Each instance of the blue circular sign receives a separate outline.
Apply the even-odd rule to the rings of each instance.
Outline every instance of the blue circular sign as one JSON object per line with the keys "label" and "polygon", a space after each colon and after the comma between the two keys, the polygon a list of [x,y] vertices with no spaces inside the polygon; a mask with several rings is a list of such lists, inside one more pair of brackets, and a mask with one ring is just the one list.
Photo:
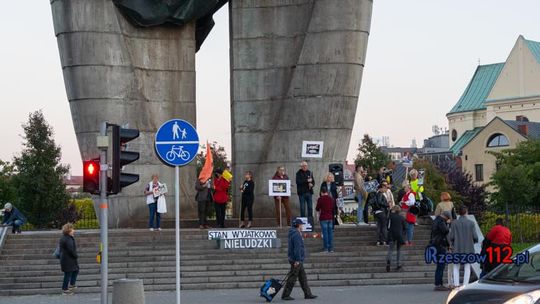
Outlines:
{"label": "blue circular sign", "polygon": [[196,157],[199,147],[199,138],[196,129],[187,121],[179,119],[172,119],[162,124],[156,133],[155,138],[155,150],[161,160],[167,164],[174,166],[181,166],[189,164]]}

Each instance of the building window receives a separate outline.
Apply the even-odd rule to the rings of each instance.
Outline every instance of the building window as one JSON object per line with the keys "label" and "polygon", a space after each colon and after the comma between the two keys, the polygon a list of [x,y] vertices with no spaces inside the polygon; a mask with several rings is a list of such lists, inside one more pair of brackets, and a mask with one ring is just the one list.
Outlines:
{"label": "building window", "polygon": [[483,164],[475,164],[475,179],[478,183],[479,182],[484,180],[483,175]]}
{"label": "building window", "polygon": [[491,135],[488,140],[487,147],[500,147],[509,146],[509,142],[507,137],[499,133],[497,133],[492,135]]}
{"label": "building window", "polygon": [[454,128],[451,133],[451,137],[452,141],[456,141],[457,137],[457,132]]}

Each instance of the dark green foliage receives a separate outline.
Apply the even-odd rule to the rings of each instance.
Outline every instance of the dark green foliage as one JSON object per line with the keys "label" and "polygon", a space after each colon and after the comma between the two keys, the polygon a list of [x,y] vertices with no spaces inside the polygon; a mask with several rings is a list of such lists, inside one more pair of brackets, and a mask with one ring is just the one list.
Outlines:
{"label": "dark green foliage", "polygon": [[540,140],[530,140],[522,142],[514,149],[510,149],[497,153],[493,153],[497,159],[499,169],[496,173],[492,175],[491,182],[496,191],[490,197],[495,205],[514,204],[525,206],[540,206]]}
{"label": "dark green foliage", "polygon": [[[210,146],[213,158],[213,164],[214,170],[219,168],[224,169],[228,168],[228,164],[227,155],[224,147],[220,146],[217,142],[212,142]],[[198,176],[203,167],[206,160],[206,146],[203,144],[201,152],[197,154],[196,158],[197,170],[197,176]]]}
{"label": "dark green foliage", "polygon": [[3,208],[3,205],[8,202],[14,202],[16,195],[16,189],[13,182],[13,177],[15,173],[15,169],[13,164],[0,160],[0,208]]}
{"label": "dark green foliage", "polygon": [[63,181],[63,176],[68,173],[69,167],[60,164],[61,150],[54,142],[52,129],[45,120],[41,110],[30,114],[27,123],[23,125],[24,133],[24,148],[20,155],[14,158],[14,164],[18,173],[14,177],[14,184],[17,189],[16,205],[27,217],[29,222],[38,228],[57,226],[57,217],[67,206],[69,196],[65,189]]}
{"label": "dark green foliage", "polygon": [[440,200],[440,194],[443,192],[448,192],[452,196],[454,200],[458,197],[457,193],[453,191],[449,184],[447,183],[445,175],[441,173],[435,165],[430,162],[426,160],[414,160],[414,169],[425,169],[424,190],[424,194],[432,200],[435,206]]}
{"label": "dark green foliage", "polygon": [[358,147],[358,154],[355,160],[355,165],[360,165],[364,167],[364,169],[368,170],[368,174],[375,176],[378,172],[380,168],[386,166],[390,161],[390,157],[382,151],[382,149],[375,144],[372,139],[368,134],[365,134],[361,142]]}
{"label": "dark green foliage", "polygon": [[468,207],[472,212],[480,212],[486,209],[486,195],[485,186],[475,185],[471,175],[463,171],[458,167],[452,164],[452,162],[445,162],[437,164],[438,169],[446,176],[446,180],[450,187],[455,191],[454,202],[462,203]]}

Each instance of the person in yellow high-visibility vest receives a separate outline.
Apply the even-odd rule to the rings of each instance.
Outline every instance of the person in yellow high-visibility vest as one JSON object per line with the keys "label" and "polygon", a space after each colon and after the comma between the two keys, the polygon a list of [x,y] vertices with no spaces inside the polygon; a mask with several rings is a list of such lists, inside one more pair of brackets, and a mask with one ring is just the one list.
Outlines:
{"label": "person in yellow high-visibility vest", "polygon": [[420,202],[423,197],[424,188],[423,185],[419,185],[418,172],[416,169],[412,169],[409,173],[410,178],[410,182],[409,183],[411,187],[411,190],[416,193],[416,200]]}

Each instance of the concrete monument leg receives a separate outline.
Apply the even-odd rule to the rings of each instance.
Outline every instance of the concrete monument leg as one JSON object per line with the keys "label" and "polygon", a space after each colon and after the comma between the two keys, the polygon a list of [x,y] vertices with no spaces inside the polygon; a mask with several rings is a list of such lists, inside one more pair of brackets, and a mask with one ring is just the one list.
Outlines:
{"label": "concrete monument leg", "polygon": [[[155,131],[163,122],[172,118],[181,118],[194,123],[196,118],[195,95],[195,31],[193,23],[180,27],[137,28],[131,25],[117,10],[111,0],[51,0],[55,34],[57,38],[67,95],[70,105],[75,130],[82,157],[86,159],[97,157],[96,139],[101,121],[106,121],[140,130],[140,137],[131,143],[129,149],[141,153],[140,160],[125,168],[126,172],[140,174],[139,182],[123,190],[120,195],[110,197],[109,227],[146,227],[148,212],[143,191],[145,184],[149,182],[153,173],[159,173],[161,181],[169,184],[168,209],[174,211],[174,170],[161,164],[155,155],[153,145]],[[193,201],[194,193],[195,167],[189,166],[181,169],[182,215],[189,218],[196,218],[196,208]],[[165,217],[172,218],[175,212],[169,212]]]}
{"label": "concrete monument leg", "polygon": [[[303,140],[324,142],[324,153],[322,158],[308,160],[316,180],[315,190],[317,194],[324,174],[328,172],[328,164],[336,162],[343,163],[347,153],[356,110],[371,21],[372,0],[312,0],[258,1],[239,0],[230,2],[231,30],[231,80],[232,100],[233,166],[236,176],[240,178],[245,170],[252,170],[255,175],[256,188],[255,217],[272,217],[274,207],[268,195],[268,181],[273,175],[278,165],[284,165],[293,182],[301,160],[301,145]],[[291,201],[294,215],[299,215],[297,198],[294,186]],[[238,191],[235,195],[235,202],[241,201]]]}

